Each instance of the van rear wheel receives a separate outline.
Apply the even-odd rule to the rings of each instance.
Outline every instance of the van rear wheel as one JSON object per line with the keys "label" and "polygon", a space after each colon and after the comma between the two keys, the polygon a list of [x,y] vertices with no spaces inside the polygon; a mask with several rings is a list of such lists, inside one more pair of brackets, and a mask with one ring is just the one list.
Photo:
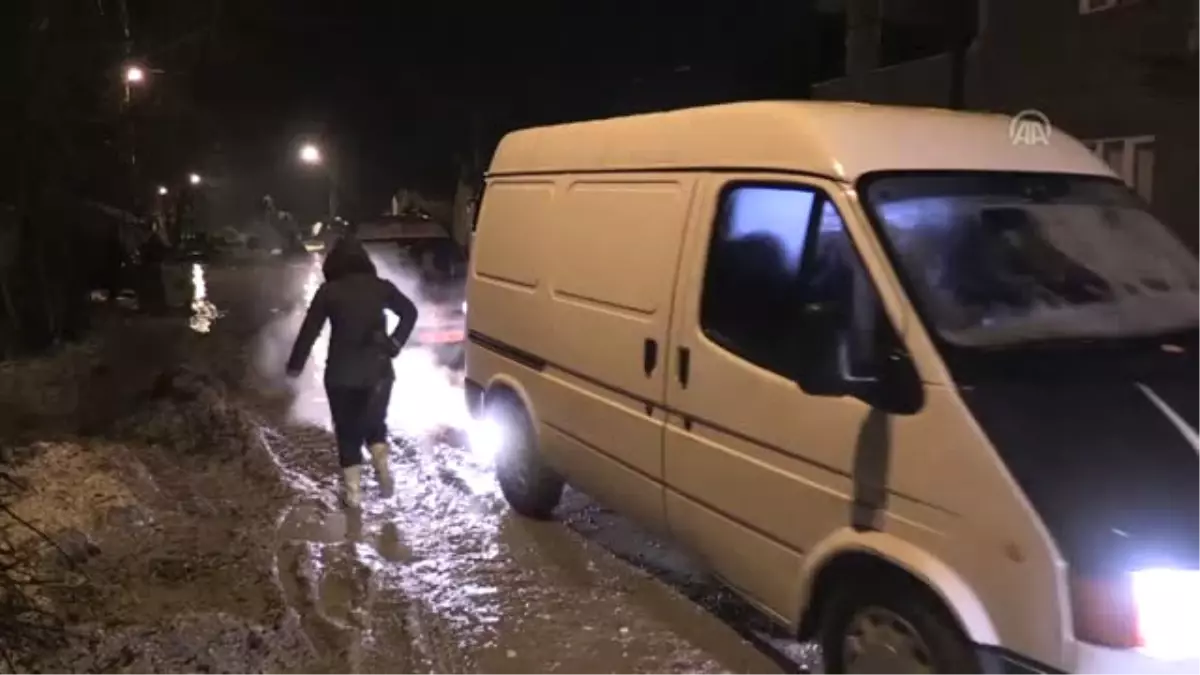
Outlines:
{"label": "van rear wheel", "polygon": [[530,418],[522,407],[506,400],[502,400],[493,406],[489,405],[487,414],[494,414],[505,431],[504,438],[496,458],[496,471],[499,484],[507,502],[520,515],[535,519],[548,519],[561,500],[565,483],[562,477],[547,464],[541,454]]}
{"label": "van rear wheel", "polygon": [[878,582],[847,588],[833,599],[820,629],[819,640],[827,673],[979,673],[982,669],[976,650],[948,613],[930,593],[924,593],[901,580],[885,577]]}

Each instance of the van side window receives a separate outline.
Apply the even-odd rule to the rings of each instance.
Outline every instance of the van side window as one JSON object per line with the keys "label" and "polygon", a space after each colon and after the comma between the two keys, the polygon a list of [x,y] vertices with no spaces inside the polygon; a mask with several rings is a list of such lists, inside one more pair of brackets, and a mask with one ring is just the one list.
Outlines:
{"label": "van side window", "polygon": [[858,339],[872,340],[880,308],[874,289],[857,255],[836,207],[823,192],[802,186],[742,185],[725,191],[710,247],[701,303],[701,328],[710,339],[743,359],[795,381],[812,394],[825,390],[824,383],[809,381],[832,371],[827,367],[811,367],[833,359],[840,342],[850,342],[849,354],[865,353],[852,343]]}

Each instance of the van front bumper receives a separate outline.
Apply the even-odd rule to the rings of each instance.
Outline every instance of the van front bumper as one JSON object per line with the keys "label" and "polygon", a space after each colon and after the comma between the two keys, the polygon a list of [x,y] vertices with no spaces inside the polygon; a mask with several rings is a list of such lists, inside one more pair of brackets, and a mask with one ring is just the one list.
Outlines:
{"label": "van front bumper", "polygon": [[1061,673],[1065,672],[1028,659],[1020,655],[1005,649],[993,646],[978,646],[978,653],[982,666],[982,672],[989,673],[1015,674],[1038,673]]}
{"label": "van front bumper", "polygon": [[1075,666],[1069,672],[1043,664],[1001,648],[991,647],[981,647],[980,652],[985,665],[984,672],[1015,673],[1063,673],[1068,672],[1101,674],[1176,675],[1200,673],[1200,658],[1168,661],[1152,657],[1136,650],[1113,649],[1082,643],[1076,643]]}
{"label": "van front bumper", "polygon": [[1104,674],[1111,673],[1135,673],[1140,675],[1179,674],[1187,673],[1193,675],[1200,673],[1200,658],[1193,658],[1169,661],[1152,657],[1136,650],[1120,650],[1079,643],[1077,648],[1075,672]]}

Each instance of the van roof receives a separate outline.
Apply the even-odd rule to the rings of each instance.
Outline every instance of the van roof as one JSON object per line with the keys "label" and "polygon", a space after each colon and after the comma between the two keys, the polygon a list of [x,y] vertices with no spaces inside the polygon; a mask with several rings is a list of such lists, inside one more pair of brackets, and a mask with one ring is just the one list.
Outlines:
{"label": "van roof", "polygon": [[868,172],[882,170],[964,170],[1039,171],[1112,176],[1110,169],[1078,141],[1054,128],[1045,144],[1016,143],[1011,137],[1012,116],[922,108],[821,101],[764,101],[733,103],[526,129],[509,133],[499,142],[488,175],[597,171],[731,169],[803,172],[852,181]]}

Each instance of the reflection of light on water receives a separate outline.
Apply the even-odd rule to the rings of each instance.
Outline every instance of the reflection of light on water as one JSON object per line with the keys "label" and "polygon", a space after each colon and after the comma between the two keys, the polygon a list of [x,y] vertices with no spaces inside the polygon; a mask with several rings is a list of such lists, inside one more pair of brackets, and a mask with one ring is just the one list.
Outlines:
{"label": "reflection of light on water", "polygon": [[189,323],[191,329],[200,333],[207,333],[211,331],[212,325],[220,316],[220,312],[212,302],[208,299],[204,265],[197,263],[192,266],[191,282],[193,291],[193,297],[191,305],[191,315]]}

